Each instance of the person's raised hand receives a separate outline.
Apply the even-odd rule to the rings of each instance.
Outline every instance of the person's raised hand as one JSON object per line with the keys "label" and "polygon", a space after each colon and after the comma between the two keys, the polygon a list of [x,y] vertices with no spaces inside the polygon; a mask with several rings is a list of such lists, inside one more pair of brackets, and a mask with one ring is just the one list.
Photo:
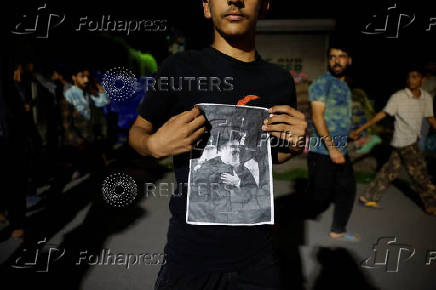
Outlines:
{"label": "person's raised hand", "polygon": [[304,148],[305,142],[305,135],[307,126],[307,122],[303,113],[293,108],[288,105],[277,105],[270,108],[269,112],[273,115],[264,120],[262,128],[265,131],[278,138],[289,142],[290,148],[294,150],[300,150]]}
{"label": "person's raised hand", "polygon": [[204,126],[206,119],[198,107],[194,107],[192,110],[183,112],[177,115],[172,117],[159,128],[156,133],[152,134],[147,141],[151,152],[154,157],[158,158],[175,155],[190,151],[194,148],[194,144],[202,135],[206,130]]}

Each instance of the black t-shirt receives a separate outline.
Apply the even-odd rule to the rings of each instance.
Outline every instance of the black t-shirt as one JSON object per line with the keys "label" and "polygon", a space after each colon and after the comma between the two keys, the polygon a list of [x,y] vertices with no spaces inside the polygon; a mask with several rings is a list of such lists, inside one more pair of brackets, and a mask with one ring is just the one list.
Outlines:
{"label": "black t-shirt", "polygon": [[[172,116],[191,109],[197,103],[243,104],[268,108],[274,105],[289,105],[296,108],[295,86],[290,73],[275,65],[265,62],[256,52],[256,59],[251,62],[244,62],[233,58],[213,48],[209,47],[199,51],[189,51],[170,56],[162,65],[155,78],[154,88],[149,88],[146,97],[138,109],[139,115],[148,121],[152,123],[155,131]],[[186,198],[189,169],[189,153],[173,156],[175,176],[178,187],[170,200],[170,209],[172,216],[170,222],[165,250],[168,262],[188,268],[196,268],[204,270],[231,270],[243,267],[261,255],[271,250],[271,225],[251,226],[220,226],[190,225],[185,223],[186,207]],[[154,84],[149,80],[150,85]]]}

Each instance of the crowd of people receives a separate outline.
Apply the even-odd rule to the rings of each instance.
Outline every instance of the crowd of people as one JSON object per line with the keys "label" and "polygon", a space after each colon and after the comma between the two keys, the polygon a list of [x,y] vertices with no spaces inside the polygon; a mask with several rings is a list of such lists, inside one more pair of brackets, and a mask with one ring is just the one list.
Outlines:
{"label": "crowd of people", "polygon": [[[110,99],[90,68],[80,65],[59,65],[49,68],[39,67],[30,62],[14,63],[7,72],[4,92],[1,97],[0,144],[2,172],[9,173],[2,176],[4,188],[1,198],[0,220],[10,225],[10,235],[15,238],[23,237],[26,208],[30,201],[37,199],[47,201],[59,195],[67,183],[91,172],[96,172],[107,166],[107,154],[118,145],[118,136],[122,136],[122,131],[117,125],[117,115],[110,107]],[[37,195],[37,188],[49,184],[48,190],[42,195]]]}
{"label": "crowd of people", "polygon": [[[316,214],[324,211],[332,201],[335,206],[331,230],[329,234],[331,238],[337,239],[349,242],[356,242],[360,240],[359,234],[349,232],[346,227],[353,210],[356,193],[356,180],[347,142],[337,142],[341,139],[358,140],[364,138],[362,144],[371,145],[363,151],[370,152],[372,147],[379,143],[372,140],[381,140],[374,133],[368,134],[367,130],[389,115],[394,118],[394,126],[393,137],[390,143],[393,149],[389,159],[378,172],[376,176],[359,197],[358,201],[362,206],[373,209],[382,208],[379,204],[382,195],[393,180],[399,176],[403,166],[411,178],[413,187],[418,194],[425,210],[429,214],[436,216],[436,189],[427,170],[425,155],[419,147],[419,143],[424,143],[427,132],[422,132],[423,123],[436,128],[436,120],[433,114],[434,101],[431,95],[421,88],[424,82],[426,74],[419,65],[410,66],[404,75],[405,87],[392,95],[382,110],[366,121],[353,126],[353,100],[360,99],[364,106],[372,106],[365,102],[365,98],[360,91],[353,90],[354,96],[351,90],[347,75],[352,62],[350,49],[343,40],[328,50],[328,72],[315,80],[309,88],[309,99],[311,106],[311,138],[324,140],[315,144],[309,144],[308,162],[309,182],[307,196]],[[361,138],[363,132],[365,136]]]}

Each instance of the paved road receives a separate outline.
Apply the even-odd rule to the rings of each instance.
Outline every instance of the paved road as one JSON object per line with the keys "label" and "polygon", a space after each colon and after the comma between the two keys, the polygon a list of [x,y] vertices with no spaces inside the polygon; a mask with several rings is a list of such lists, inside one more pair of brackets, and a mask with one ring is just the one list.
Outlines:
{"label": "paved road", "polygon": [[[331,240],[327,235],[332,216],[332,207],[315,219],[303,219],[294,214],[296,193],[304,186],[304,180],[296,182],[275,180],[275,205],[281,222],[276,229],[277,243],[283,254],[285,267],[294,289],[327,289],[347,278],[352,281],[342,285],[339,289],[436,289],[436,218],[425,214],[413,200],[413,195],[408,196],[393,185],[388,189],[382,203],[384,210],[371,210],[356,205],[348,229],[361,235],[360,243],[345,243]],[[169,216],[168,204],[170,192],[163,189],[143,198],[137,205],[127,210],[101,209],[91,197],[99,193],[99,185],[90,180],[84,183],[64,195],[61,205],[57,204],[54,210],[34,215],[33,240],[20,249],[18,241],[10,240],[0,243],[0,257],[5,273],[14,278],[31,284],[46,280],[40,278],[50,273],[34,273],[34,269],[11,269],[10,265],[23,254],[23,249],[45,237],[52,248],[66,249],[66,255],[51,263],[49,271],[56,274],[56,282],[59,289],[109,290],[114,289],[152,289],[159,267],[159,254],[163,252]],[[149,177],[154,169],[139,170],[134,165],[129,172],[138,184],[152,181],[156,184],[172,183],[175,178],[169,171],[162,176]],[[129,254],[133,262],[135,256],[153,254],[146,264],[123,266],[123,259]],[[369,269],[360,265],[363,260],[374,254],[372,247],[382,237],[391,238],[381,240],[376,252],[378,265],[368,262]],[[275,167],[276,172],[305,166],[305,159],[300,159]],[[106,249],[106,257],[109,265],[95,261],[95,256],[101,254],[101,249]],[[111,265],[112,261],[107,255],[108,251],[112,254],[121,254],[118,264]],[[435,251],[433,264],[426,265],[427,255],[430,250]],[[61,262],[68,256],[75,263],[81,262],[80,266]],[[366,185],[358,185],[358,191],[362,192]],[[53,259],[59,252],[53,251]],[[383,258],[388,253],[386,264]]]}

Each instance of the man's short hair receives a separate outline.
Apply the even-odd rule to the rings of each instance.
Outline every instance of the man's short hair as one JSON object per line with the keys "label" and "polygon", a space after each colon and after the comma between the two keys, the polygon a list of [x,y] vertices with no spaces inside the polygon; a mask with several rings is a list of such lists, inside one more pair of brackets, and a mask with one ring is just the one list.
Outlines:
{"label": "man's short hair", "polygon": [[75,65],[70,68],[70,72],[71,76],[77,76],[78,73],[83,72],[89,69],[84,65],[78,64],[79,65]]}
{"label": "man's short hair", "polygon": [[336,36],[332,36],[330,40],[329,46],[327,51],[327,55],[329,55],[331,49],[337,49],[341,50],[345,52],[350,56],[352,55],[352,51],[350,46],[346,40],[344,38]]}
{"label": "man's short hair", "polygon": [[408,65],[405,71],[405,74],[407,78],[409,74],[409,73],[413,72],[417,72],[421,74],[423,76],[425,76],[426,72],[423,66],[419,64],[411,64],[409,65]]}

